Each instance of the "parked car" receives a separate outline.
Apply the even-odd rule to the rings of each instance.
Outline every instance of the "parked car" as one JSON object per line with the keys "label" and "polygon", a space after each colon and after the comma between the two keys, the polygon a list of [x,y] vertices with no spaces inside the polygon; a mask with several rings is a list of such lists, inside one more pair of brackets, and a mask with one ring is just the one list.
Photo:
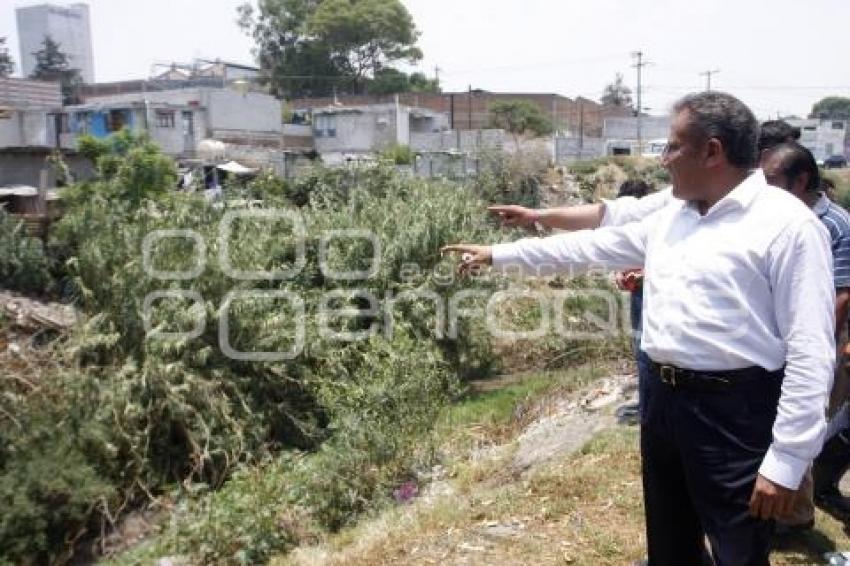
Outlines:
{"label": "parked car", "polygon": [[823,163],[823,167],[828,169],[831,168],[842,168],[847,166],[847,160],[845,156],[841,155],[833,155],[826,158]]}

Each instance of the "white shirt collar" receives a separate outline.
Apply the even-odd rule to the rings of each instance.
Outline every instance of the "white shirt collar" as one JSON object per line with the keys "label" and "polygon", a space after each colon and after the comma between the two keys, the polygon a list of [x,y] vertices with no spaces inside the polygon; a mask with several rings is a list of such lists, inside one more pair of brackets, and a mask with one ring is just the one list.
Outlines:
{"label": "white shirt collar", "polygon": [[[765,177],[761,169],[755,169],[740,183],[722,198],[718,201],[706,212],[705,217],[718,210],[722,210],[730,206],[736,206],[742,209],[747,209],[756,196],[767,184]],[[697,210],[697,206],[695,202],[689,202],[688,204],[693,210]]]}

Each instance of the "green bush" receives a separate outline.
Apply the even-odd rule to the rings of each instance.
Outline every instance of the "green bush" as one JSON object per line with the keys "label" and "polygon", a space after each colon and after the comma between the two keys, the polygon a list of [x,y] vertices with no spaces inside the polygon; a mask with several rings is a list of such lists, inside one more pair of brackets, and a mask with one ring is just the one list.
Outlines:
{"label": "green bush", "polygon": [[48,261],[41,240],[27,236],[24,223],[0,209],[0,287],[23,292],[38,293],[43,293],[48,291],[51,284]]}
{"label": "green bush", "polygon": [[412,165],[416,156],[409,146],[401,144],[395,144],[384,150],[380,155],[381,159],[385,160],[390,163],[396,165]]}
{"label": "green bush", "polygon": [[[78,365],[82,370],[70,378],[45,370],[38,394],[1,399],[2,415],[37,424],[32,434],[59,441],[70,432],[66,477],[84,485],[76,499],[59,498],[50,510],[37,504],[44,489],[34,475],[31,502],[4,509],[8,530],[0,534],[16,544],[0,545],[0,559],[16,561],[26,556],[59,556],[80,531],[96,537],[113,516],[178,483],[220,487],[240,465],[263,461],[280,450],[319,450],[294,469],[289,500],[305,507],[316,522],[330,529],[345,524],[385,496],[417,459],[434,412],[456,393],[463,363],[486,370],[491,353],[483,336],[456,342],[434,336],[435,312],[426,298],[392,303],[392,298],[406,291],[429,291],[442,298],[470,283],[440,282],[435,272],[452,273],[453,262],[440,256],[439,246],[456,241],[495,240],[479,199],[451,184],[432,183],[399,175],[389,166],[343,171],[318,171],[290,187],[307,196],[300,209],[288,198],[266,197],[260,207],[298,213],[306,226],[306,264],[297,276],[281,281],[242,282],[228,278],[219,264],[218,224],[229,209],[193,196],[141,190],[142,200],[115,200],[112,179],[73,188],[65,215],[52,231],[52,250],[66,257],[67,276],[87,319],[57,350],[57,363]],[[231,360],[220,351],[217,321],[220,307],[230,290],[251,289],[291,291],[304,299],[307,346],[298,358],[272,363]],[[281,304],[246,299],[231,305],[230,340],[237,349],[286,352],[295,342],[292,314]],[[206,241],[205,270],[190,281],[162,281],[146,274],[141,245],[151,230],[192,229]],[[229,255],[238,269],[280,269],[293,264],[296,252],[289,223],[253,218],[234,223]],[[368,228],[379,240],[381,261],[375,274],[366,282],[334,280],[322,275],[318,258],[322,237],[329,230],[351,230]],[[338,331],[384,330],[384,312],[392,308],[395,332],[390,339],[381,332],[364,342],[342,343],[320,336],[318,306],[327,291],[351,292],[363,286],[377,298],[378,312],[331,321]],[[22,485],[28,467],[51,457],[50,442],[32,445],[30,453],[20,449],[31,438],[22,432],[3,437],[0,485]],[[195,339],[157,339],[146,336],[142,305],[149,293],[164,289],[194,291],[204,299],[200,304],[170,299],[157,302],[149,324],[157,331],[187,331],[203,315],[207,328]],[[148,260],[159,270],[186,270],[197,262],[194,243],[167,238],[155,246]],[[328,244],[328,264],[339,270],[367,268],[375,251],[367,239]],[[192,550],[204,556],[227,557],[233,538],[203,533],[223,546]],[[340,298],[340,305],[364,309],[362,301]],[[408,264],[417,264],[420,273],[401,277]],[[135,163],[131,147],[123,158]],[[251,537],[237,528],[233,537]],[[156,168],[156,156],[143,166]],[[269,547],[287,544],[284,536]]]}

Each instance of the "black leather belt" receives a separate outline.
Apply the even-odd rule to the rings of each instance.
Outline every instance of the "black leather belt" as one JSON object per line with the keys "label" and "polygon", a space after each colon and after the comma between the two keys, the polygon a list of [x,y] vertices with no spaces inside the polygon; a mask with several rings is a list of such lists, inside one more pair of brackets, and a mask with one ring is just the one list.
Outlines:
{"label": "black leather belt", "polygon": [[652,368],[662,382],[670,387],[712,391],[721,391],[730,389],[736,385],[755,379],[763,378],[783,372],[771,372],[757,366],[732,370],[714,371],[690,370],[666,364],[660,364],[651,361]]}

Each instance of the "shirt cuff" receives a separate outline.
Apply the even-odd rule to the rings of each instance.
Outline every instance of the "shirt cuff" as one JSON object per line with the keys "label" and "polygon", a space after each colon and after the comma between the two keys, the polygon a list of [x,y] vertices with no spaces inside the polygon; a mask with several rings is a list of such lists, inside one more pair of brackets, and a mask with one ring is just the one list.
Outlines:
{"label": "shirt cuff", "polygon": [[491,246],[491,262],[493,267],[497,269],[503,268],[504,266],[515,262],[517,256],[516,251],[516,247],[510,243],[506,243],[504,244],[495,244]]}
{"label": "shirt cuff", "polygon": [[812,464],[811,460],[804,460],[776,450],[771,446],[768,450],[758,472],[763,476],[773,482],[789,489],[794,490],[798,489],[806,470]]}

